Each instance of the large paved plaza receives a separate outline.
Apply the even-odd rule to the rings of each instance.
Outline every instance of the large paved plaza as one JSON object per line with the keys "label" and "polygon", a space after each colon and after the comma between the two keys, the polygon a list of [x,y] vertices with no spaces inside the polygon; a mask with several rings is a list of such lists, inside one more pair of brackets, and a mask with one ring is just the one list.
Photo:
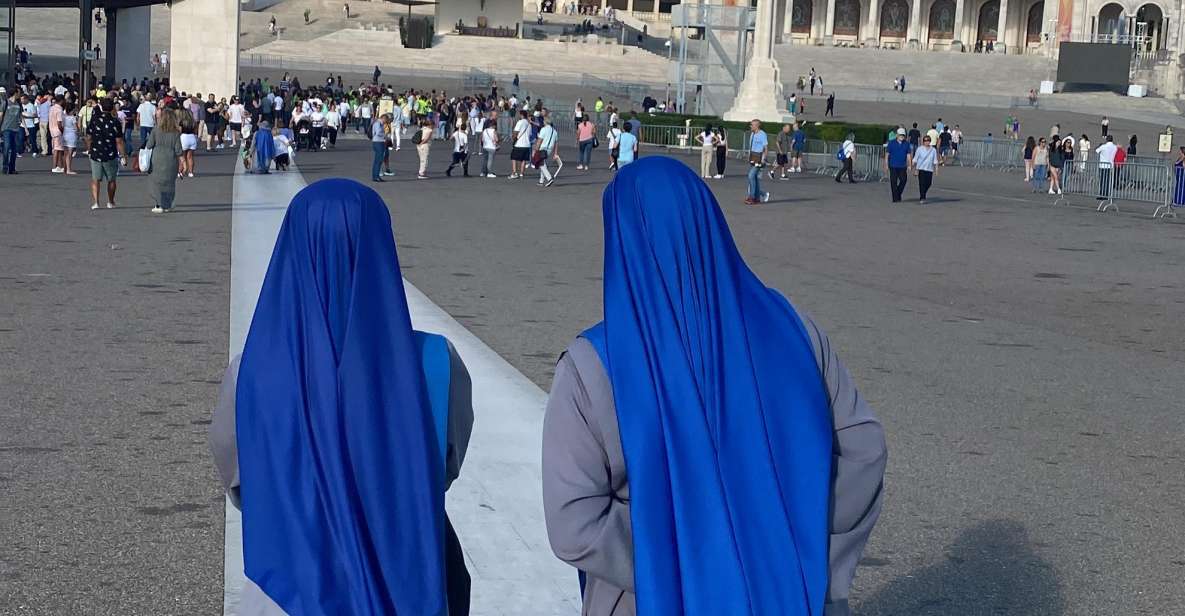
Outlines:
{"label": "large paved plaza", "polygon": [[[887,184],[840,185],[811,173],[768,184],[774,198],[762,207],[746,208],[741,164],[730,160],[729,176],[712,184],[749,266],[824,326],[886,428],[890,453],[884,511],[859,568],[852,604],[859,615],[1060,615],[1169,614],[1185,612],[1185,472],[1185,418],[1179,401],[1185,397],[1185,224],[1152,221],[1143,206],[1101,215],[1085,200],[1058,206],[1026,189],[1017,173],[941,168],[931,203],[890,205]],[[180,182],[176,214],[150,215],[146,178],[122,180],[118,209],[91,212],[85,177],[51,175],[44,160],[20,159],[21,174],[0,181],[0,614],[217,614],[223,603],[224,499],[207,449],[206,432],[232,336],[232,241],[237,210],[282,214],[283,191],[259,190],[259,177],[235,177],[234,155],[202,153],[197,178]],[[428,181],[414,180],[414,148],[395,153],[395,180],[376,186],[391,208],[405,278],[473,335],[475,344],[458,348],[476,372],[496,363],[466,353],[482,342],[544,392],[560,350],[601,313],[601,191],[610,177],[599,149],[594,172],[576,172],[574,151],[555,186],[540,189],[533,180],[445,178],[446,147],[435,144]],[[479,409],[471,458],[449,500],[476,579],[474,614],[576,614],[563,592],[497,595],[499,544],[508,532],[497,492],[538,491],[514,474],[498,480],[482,460],[515,443],[475,436],[512,425]],[[325,177],[369,178],[369,144],[349,138],[336,151],[297,156],[298,175],[266,180],[290,187]],[[521,537],[524,555],[542,552],[532,537]],[[537,563],[504,562],[501,569],[530,568]],[[501,153],[495,167],[504,176],[510,161]]]}

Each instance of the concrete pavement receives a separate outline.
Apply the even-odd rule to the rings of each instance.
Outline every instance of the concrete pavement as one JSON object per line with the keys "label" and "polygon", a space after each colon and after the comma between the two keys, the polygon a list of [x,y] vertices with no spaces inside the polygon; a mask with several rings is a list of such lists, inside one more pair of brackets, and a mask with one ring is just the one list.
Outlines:
{"label": "concrete pavement", "polygon": [[[884,512],[858,574],[853,600],[859,615],[1165,614],[1185,610],[1183,540],[1174,530],[1185,522],[1185,483],[1180,472],[1185,334],[1177,324],[1185,304],[1180,281],[1185,225],[1152,221],[1135,212],[1099,215],[1083,200],[1074,208],[1055,208],[1028,192],[1015,174],[959,169],[940,169],[930,206],[890,205],[885,184],[841,185],[811,173],[770,184],[773,200],[760,208],[743,207],[743,168],[730,160],[729,177],[713,184],[742,252],[755,272],[823,324],[886,427],[891,451]],[[0,492],[0,577],[0,613],[216,614],[222,598],[222,499],[205,446],[205,427],[226,358],[230,255],[231,156],[199,156],[201,178],[181,183],[177,214],[151,216],[142,178],[124,182],[122,210],[90,212],[83,179],[50,176],[41,160],[20,159],[24,174],[0,182],[0,385]],[[395,152],[396,181],[375,185],[391,207],[404,275],[427,297],[545,391],[558,354],[577,332],[600,317],[600,193],[607,180],[603,148],[595,151],[595,172],[576,173],[573,151],[557,184],[546,190],[527,180],[444,178],[445,147],[433,148],[429,180],[414,180],[415,149]],[[334,152],[302,154],[297,160],[306,182],[327,176],[370,177],[367,144],[349,138]],[[500,152],[496,171],[505,175],[509,157]]]}

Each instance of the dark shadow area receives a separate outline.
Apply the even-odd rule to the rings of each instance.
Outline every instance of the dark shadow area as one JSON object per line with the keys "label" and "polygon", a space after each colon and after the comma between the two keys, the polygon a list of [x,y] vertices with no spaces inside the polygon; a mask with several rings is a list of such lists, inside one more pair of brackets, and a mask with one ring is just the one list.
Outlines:
{"label": "dark shadow area", "polygon": [[912,571],[908,576],[890,583],[873,596],[854,605],[853,613],[866,616],[1058,616],[1068,613],[1055,569],[1034,551],[1024,526],[1012,520],[993,520],[981,523],[964,532],[946,551],[944,562]]}

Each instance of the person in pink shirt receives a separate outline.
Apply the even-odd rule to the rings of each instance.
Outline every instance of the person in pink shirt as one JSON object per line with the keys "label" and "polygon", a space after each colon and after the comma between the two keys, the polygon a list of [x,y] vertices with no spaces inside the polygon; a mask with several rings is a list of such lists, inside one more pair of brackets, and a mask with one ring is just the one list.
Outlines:
{"label": "person in pink shirt", "polygon": [[579,149],[579,157],[577,169],[588,170],[591,160],[592,149],[597,146],[596,139],[596,124],[591,121],[589,114],[583,113],[576,130]]}
{"label": "person in pink shirt", "polygon": [[49,130],[52,144],[53,160],[53,166],[52,173],[64,173],[66,169],[66,159],[67,153],[63,137],[64,131],[64,118],[63,97],[56,96],[50,109],[49,118]]}

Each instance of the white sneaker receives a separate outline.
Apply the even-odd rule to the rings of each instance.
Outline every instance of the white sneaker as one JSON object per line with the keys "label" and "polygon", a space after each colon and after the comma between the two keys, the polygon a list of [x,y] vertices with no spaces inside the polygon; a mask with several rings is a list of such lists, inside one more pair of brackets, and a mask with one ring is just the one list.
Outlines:
{"label": "white sneaker", "polygon": [[1048,194],[1052,195],[1055,194],[1056,194],[1054,189],[1052,187],[1048,190]]}
{"label": "white sneaker", "polygon": [[51,170],[51,173],[64,173],[64,168],[58,167],[56,167]]}
{"label": "white sneaker", "polygon": [[498,176],[492,173],[490,173],[485,176],[488,178],[497,178]]}
{"label": "white sneaker", "polygon": [[189,178],[193,178],[194,176],[195,175],[191,172],[187,174],[188,179]]}
{"label": "white sneaker", "polygon": [[770,199],[770,193],[768,192],[763,193],[763,194],[760,201],[764,203],[769,201]]}
{"label": "white sneaker", "polygon": [[151,209],[151,212],[155,214],[160,214],[164,213],[164,210],[158,206]]}
{"label": "white sneaker", "polygon": [[722,174],[717,174],[714,176],[714,179],[721,179],[725,176]]}
{"label": "white sneaker", "polygon": [[106,208],[109,209],[113,209],[115,208],[115,204],[110,202],[109,201],[106,205]]}
{"label": "white sneaker", "polygon": [[100,206],[99,205],[97,202],[95,203],[93,203],[90,209],[93,210],[98,210]]}
{"label": "white sneaker", "polygon": [[395,175],[392,171],[384,171],[381,175],[388,177],[391,177]]}

